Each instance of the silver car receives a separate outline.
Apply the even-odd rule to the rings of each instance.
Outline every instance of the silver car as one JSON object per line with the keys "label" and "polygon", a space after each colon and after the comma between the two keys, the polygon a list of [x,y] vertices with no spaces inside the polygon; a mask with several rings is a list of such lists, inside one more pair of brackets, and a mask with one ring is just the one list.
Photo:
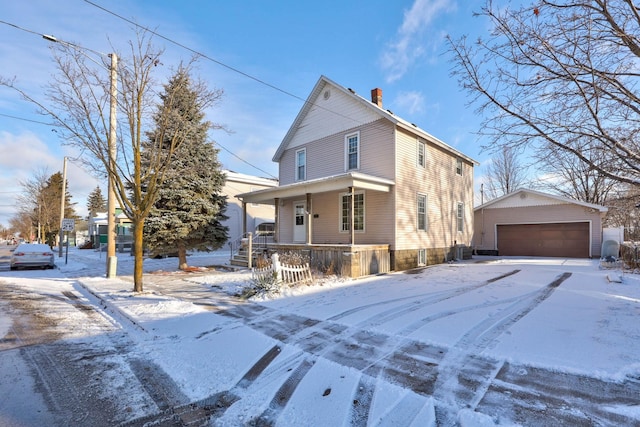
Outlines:
{"label": "silver car", "polygon": [[14,270],[18,268],[31,267],[54,268],[54,254],[51,248],[45,244],[38,244],[20,243],[14,250],[11,256],[10,263],[10,269]]}

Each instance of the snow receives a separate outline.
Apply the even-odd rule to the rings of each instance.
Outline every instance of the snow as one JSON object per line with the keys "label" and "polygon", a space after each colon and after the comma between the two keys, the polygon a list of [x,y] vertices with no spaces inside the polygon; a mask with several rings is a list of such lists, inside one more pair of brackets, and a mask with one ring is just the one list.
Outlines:
{"label": "snow", "polygon": [[[72,290],[81,296],[81,302],[98,304],[107,326],[98,327],[88,322],[81,311],[70,308],[65,312],[66,339],[91,340],[94,346],[113,347],[104,330],[125,330],[130,341],[130,356],[152,361],[170,376],[188,401],[196,401],[228,390],[241,398],[214,420],[213,425],[242,425],[259,416],[278,418],[277,425],[293,426],[306,425],[327,426],[348,425],[358,399],[370,405],[365,417],[367,425],[436,425],[436,404],[450,409],[460,426],[519,425],[509,414],[484,413],[477,396],[470,406],[456,407],[459,400],[458,372],[470,368],[469,358],[479,358],[496,367],[486,369],[493,377],[504,363],[516,366],[524,377],[537,369],[619,383],[640,375],[640,275],[619,272],[621,283],[607,281],[609,271],[600,269],[596,260],[473,257],[471,261],[433,266],[411,274],[403,272],[354,280],[327,278],[312,286],[290,288],[277,295],[257,297],[245,304],[227,296],[249,284],[250,273],[221,270],[195,276],[172,273],[176,259],[145,260],[145,268],[157,274],[145,276],[145,292],[135,295],[130,279],[103,279],[104,254],[71,249],[68,265],[56,258],[58,270],[0,272],[0,282],[17,284],[36,293]],[[363,376],[363,372],[392,367],[390,360],[414,342],[445,350],[443,355],[419,356],[440,366],[433,396],[415,392],[386,374]],[[159,411],[139,388],[125,388],[127,364],[114,358],[113,386],[123,391],[118,398],[128,406],[127,421]],[[640,396],[635,402],[603,405],[608,410],[640,422]],[[183,299],[162,290],[162,279],[182,277],[189,286]],[[252,381],[243,381],[247,371],[274,347],[276,356]],[[189,258],[192,265],[225,264],[226,256],[202,254]],[[322,331],[317,325],[328,325],[329,338],[319,350],[311,346]],[[353,337],[365,337],[359,354],[349,356],[348,341]],[[278,407],[278,392],[284,392],[292,381],[296,388],[283,407]],[[291,319],[313,319],[312,327],[289,330]],[[218,310],[248,309],[253,317],[248,321]],[[551,290],[548,285],[568,271],[571,275]],[[0,316],[0,334],[6,335],[9,324]],[[119,256],[119,268],[126,269],[131,260]],[[211,294],[207,299],[193,299],[200,292]],[[514,393],[520,391],[515,384],[508,384]]]}

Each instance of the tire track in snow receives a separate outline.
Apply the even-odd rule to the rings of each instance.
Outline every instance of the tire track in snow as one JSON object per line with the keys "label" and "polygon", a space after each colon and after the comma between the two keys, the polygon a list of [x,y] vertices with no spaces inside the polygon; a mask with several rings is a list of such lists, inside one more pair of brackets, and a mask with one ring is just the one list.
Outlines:
{"label": "tire track in snow", "polygon": [[204,425],[209,419],[221,417],[228,408],[241,399],[245,392],[281,352],[281,347],[276,345],[266,352],[244,375],[231,389],[216,393],[198,401],[167,408],[156,414],[149,415],[122,423],[119,427],[127,427],[153,425],[174,425],[178,426],[189,425]]}
{"label": "tire track in snow", "polygon": [[[469,370],[466,374],[460,372],[460,368],[469,366],[478,359],[478,355],[514,324],[532,311],[553,294],[560,285],[571,276],[570,272],[565,272],[539,291],[520,298],[502,311],[490,316],[470,329],[458,342],[451,347],[439,364],[437,376],[434,387],[434,397],[436,401],[436,411],[440,425],[455,425],[459,408],[469,405],[471,401],[480,401],[476,395],[476,390],[485,391],[487,387],[480,386],[489,383],[497,372],[496,366],[489,363],[488,369]],[[469,399],[470,395],[475,397]]]}
{"label": "tire track in snow", "polygon": [[[360,323],[359,326],[363,326],[370,322],[375,321],[374,325],[380,324],[398,317],[399,316],[416,310],[426,305],[438,303],[481,288],[497,281],[515,274],[522,270],[517,269],[477,284],[462,287],[450,290],[446,290],[435,293],[432,292],[389,300],[386,300],[364,305],[350,309],[326,319],[332,322],[367,309],[406,300],[410,300],[411,302],[385,311],[374,316]],[[427,298],[415,300],[423,296],[427,294]]]}

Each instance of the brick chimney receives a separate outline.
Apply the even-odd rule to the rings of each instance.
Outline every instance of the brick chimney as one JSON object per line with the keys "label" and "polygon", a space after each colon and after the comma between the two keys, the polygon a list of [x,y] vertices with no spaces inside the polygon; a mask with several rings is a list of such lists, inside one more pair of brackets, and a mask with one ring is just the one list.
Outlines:
{"label": "brick chimney", "polygon": [[371,102],[382,108],[382,89],[378,88],[376,88],[371,90]]}

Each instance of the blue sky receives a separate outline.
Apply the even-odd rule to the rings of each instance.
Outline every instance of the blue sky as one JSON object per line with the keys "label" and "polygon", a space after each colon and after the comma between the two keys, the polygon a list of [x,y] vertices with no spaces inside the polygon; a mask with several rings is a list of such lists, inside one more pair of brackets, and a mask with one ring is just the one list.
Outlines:
{"label": "blue sky", "polygon": [[[44,100],[44,87],[51,79],[54,70],[48,43],[37,34],[47,34],[100,52],[125,51],[127,41],[136,38],[131,25],[101,8],[131,20],[225,65],[205,59],[199,61],[196,73],[212,87],[223,89],[225,94],[221,103],[209,113],[208,120],[225,125],[232,133],[213,132],[210,137],[221,145],[220,159],[226,169],[259,176],[277,175],[277,166],[271,158],[301,107],[321,74],[367,98],[372,88],[382,88],[384,106],[485,165],[490,153],[482,153],[477,135],[479,120],[455,80],[449,76],[451,66],[444,38],[447,33],[455,37],[468,34],[474,37],[486,30],[487,22],[472,16],[480,3],[457,0],[369,0],[308,2],[300,1],[229,1],[91,0],[93,4],[83,0],[3,2],[0,20],[39,33],[34,34],[0,23],[0,76],[16,79],[16,84],[32,96]],[[63,145],[51,127],[6,116],[47,122],[31,105],[6,88],[0,87],[0,224],[5,225],[14,213],[15,198],[20,190],[19,181],[32,177],[36,171],[46,167],[51,174],[62,170],[63,157],[78,154]],[[68,166],[69,190],[80,214],[86,214],[86,197],[98,184],[106,195],[106,183],[97,181],[72,162]],[[191,52],[160,38],[155,38],[153,43],[166,49],[162,63],[167,70],[192,56]],[[262,84],[228,68],[233,68],[273,86]],[[484,169],[476,167],[476,184]]]}

